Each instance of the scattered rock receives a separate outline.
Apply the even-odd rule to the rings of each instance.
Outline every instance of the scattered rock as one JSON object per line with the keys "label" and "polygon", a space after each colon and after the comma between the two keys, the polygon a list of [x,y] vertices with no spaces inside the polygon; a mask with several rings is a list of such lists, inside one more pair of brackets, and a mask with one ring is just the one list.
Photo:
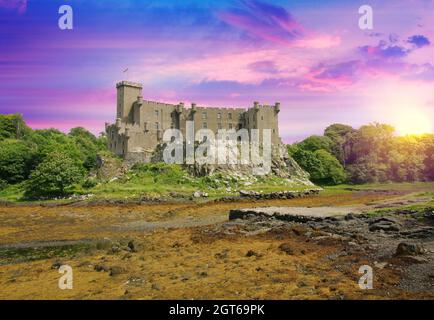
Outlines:
{"label": "scattered rock", "polygon": [[101,264],[98,264],[94,266],[94,270],[98,272],[105,271],[103,272],[107,272],[111,269],[105,265]]}
{"label": "scattered rock", "polygon": [[57,261],[53,263],[51,267],[51,269],[59,269],[62,265],[66,264],[60,261]]}
{"label": "scattered rock", "polygon": [[121,248],[119,246],[115,245],[114,247],[113,245],[109,251],[109,253],[113,254],[117,253],[121,251]]}
{"label": "scattered rock", "polygon": [[138,276],[132,276],[128,279],[127,284],[137,285],[142,284],[146,281],[144,279]]}
{"label": "scattered rock", "polygon": [[127,271],[123,268],[118,266],[114,266],[110,268],[110,276],[114,276],[125,273]]}
{"label": "scattered rock", "polygon": [[414,256],[423,254],[425,251],[425,250],[421,245],[412,243],[402,242],[400,242],[396,250],[396,255],[399,256],[411,255]]}
{"label": "scattered rock", "polygon": [[189,280],[191,277],[191,275],[189,274],[183,274],[181,277],[181,281],[185,281],[184,282]]}
{"label": "scattered rock", "polygon": [[344,220],[349,221],[349,220],[353,220],[355,219],[355,215],[352,213],[348,213],[350,214],[345,215]]}
{"label": "scattered rock", "polygon": [[396,232],[400,231],[400,226],[398,222],[394,219],[389,217],[381,217],[379,218],[375,218],[371,219],[368,221],[369,225],[369,231],[373,232],[374,231],[379,231],[384,230],[382,231]]}
{"label": "scattered rock", "polygon": [[202,197],[207,198],[209,196],[208,193],[200,191],[197,191],[193,193],[193,197],[196,198],[200,198]]}
{"label": "scattered rock", "polygon": [[215,254],[215,258],[220,259],[226,259],[228,255],[229,250],[227,249],[223,250],[222,252],[218,253]]}
{"label": "scattered rock", "polygon": [[132,252],[136,252],[137,250],[136,251],[136,246],[134,245],[134,241],[132,240],[130,241],[129,241],[127,246]]}
{"label": "scattered rock", "polygon": [[320,189],[309,189],[311,190],[302,191],[296,192],[298,191],[280,191],[269,193],[264,193],[251,190],[247,191],[248,190],[241,190],[239,191],[240,197],[258,199],[290,199],[309,196],[318,194],[322,190]]}
{"label": "scattered rock", "polygon": [[250,257],[254,256],[257,257],[261,257],[262,255],[252,250],[249,250],[246,255],[246,257]]}
{"label": "scattered rock", "polygon": [[403,256],[399,256],[399,259],[408,263],[413,264],[417,264],[426,263],[429,261],[425,258],[420,256],[404,255],[401,255]]}
{"label": "scattered rock", "polygon": [[279,246],[279,249],[289,255],[293,255],[294,253],[293,249],[291,247],[288,243],[284,243]]}
{"label": "scattered rock", "polygon": [[389,264],[386,262],[376,262],[375,260],[374,265],[375,267],[379,269],[383,269]]}
{"label": "scattered rock", "polygon": [[434,237],[434,229],[431,227],[420,227],[422,228],[418,228],[406,231],[401,232],[401,236],[402,235],[408,238],[418,238],[420,239]]}

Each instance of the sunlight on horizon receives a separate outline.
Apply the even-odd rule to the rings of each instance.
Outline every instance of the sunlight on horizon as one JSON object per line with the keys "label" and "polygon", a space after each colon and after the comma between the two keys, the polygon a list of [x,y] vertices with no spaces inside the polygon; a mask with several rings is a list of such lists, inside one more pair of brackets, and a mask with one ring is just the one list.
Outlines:
{"label": "sunlight on horizon", "polygon": [[376,85],[376,88],[372,91],[376,93],[370,99],[370,103],[375,107],[373,116],[377,118],[380,122],[391,124],[395,129],[397,134],[401,136],[429,134],[433,133],[432,111],[428,104],[432,90],[430,86],[414,86],[409,83],[394,80],[396,81],[386,81]]}
{"label": "sunlight on horizon", "polygon": [[399,135],[420,135],[425,134],[432,133],[432,125],[429,120],[427,116],[417,110],[408,110],[410,111],[400,113],[398,116],[398,120],[395,125],[396,130]]}

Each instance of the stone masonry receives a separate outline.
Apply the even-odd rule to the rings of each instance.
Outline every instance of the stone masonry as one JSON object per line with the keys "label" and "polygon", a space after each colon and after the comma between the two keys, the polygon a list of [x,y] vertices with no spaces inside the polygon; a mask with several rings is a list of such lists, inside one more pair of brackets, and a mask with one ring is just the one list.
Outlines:
{"label": "stone masonry", "polygon": [[178,104],[170,104],[143,100],[141,84],[125,81],[117,83],[117,112],[115,125],[106,123],[106,131],[108,139],[108,146],[111,151],[124,158],[136,162],[149,162],[152,153],[158,144],[162,142],[164,130],[176,128],[180,130],[185,138],[186,121],[194,121],[194,131],[204,128],[211,129],[215,134],[220,129],[233,130],[246,129],[271,129],[271,145],[277,145],[281,143],[278,128],[278,116],[280,109],[280,103],[271,106],[267,105],[261,105],[255,101],[252,107],[247,109],[241,108],[209,108],[198,106],[193,102],[188,109],[182,102]]}

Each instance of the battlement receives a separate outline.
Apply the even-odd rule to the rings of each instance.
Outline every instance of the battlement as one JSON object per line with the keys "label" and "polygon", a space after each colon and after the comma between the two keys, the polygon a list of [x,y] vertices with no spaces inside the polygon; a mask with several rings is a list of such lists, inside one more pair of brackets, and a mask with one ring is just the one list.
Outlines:
{"label": "battlement", "polygon": [[116,84],[116,88],[127,86],[125,87],[131,87],[140,89],[144,89],[143,88],[142,84],[128,81],[121,81]]}
{"label": "battlement", "polygon": [[280,143],[278,128],[278,116],[281,104],[277,102],[273,105],[262,104],[255,102],[247,108],[227,107],[209,107],[201,106],[193,102],[189,107],[182,102],[175,104],[146,100],[142,96],[143,85],[128,81],[122,81],[116,84],[117,92],[117,114],[115,124],[106,126],[109,149],[121,156],[127,157],[131,153],[153,150],[161,143],[165,130],[172,129],[180,129],[184,135],[187,121],[193,121],[195,130],[208,129],[216,133],[220,130],[259,129],[259,130],[268,129],[272,131],[271,137],[273,145]]}

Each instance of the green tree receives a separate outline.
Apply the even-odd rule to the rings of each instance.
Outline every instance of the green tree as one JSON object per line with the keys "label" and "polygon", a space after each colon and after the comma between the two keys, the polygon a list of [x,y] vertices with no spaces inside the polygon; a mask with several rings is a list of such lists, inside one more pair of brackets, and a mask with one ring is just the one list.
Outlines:
{"label": "green tree", "polygon": [[326,128],[324,132],[324,136],[328,137],[332,141],[331,148],[331,153],[339,160],[341,164],[346,165],[348,158],[352,151],[353,143],[353,136],[356,130],[350,126],[342,124],[333,124]]}
{"label": "green tree", "polygon": [[314,156],[317,158],[321,165],[318,169],[314,170],[312,174],[312,180],[318,183],[323,184],[330,185],[334,185],[343,183],[346,179],[346,175],[345,171],[343,167],[337,159],[331,154],[325,150],[320,150],[314,151]]}
{"label": "green tree", "polygon": [[82,155],[83,160],[83,164],[86,169],[89,170],[97,166],[97,154],[101,147],[97,138],[91,133],[85,129],[81,127],[77,127],[70,130],[69,137],[71,137],[83,156]]}
{"label": "green tree", "polygon": [[56,129],[45,129],[41,130],[35,130],[32,134],[30,140],[38,146],[37,159],[37,163],[41,163],[47,156],[48,154],[56,152],[67,154],[71,158],[79,165],[82,166],[85,159],[85,155],[81,151],[74,140],[72,138]]}
{"label": "green tree", "polygon": [[423,163],[424,165],[423,173],[424,179],[430,181],[434,181],[434,134],[428,134],[423,137],[422,140],[423,145],[424,149],[423,153],[424,157]]}
{"label": "green tree", "polygon": [[0,179],[1,179],[10,183],[17,183],[26,179],[33,168],[33,163],[35,152],[33,148],[27,143],[21,140],[9,139],[0,141]]}
{"label": "green tree", "polygon": [[298,149],[293,155],[294,159],[300,166],[310,174],[310,177],[313,182],[325,185],[333,185],[343,183],[346,179],[346,175],[345,171],[343,167],[337,159],[331,154],[325,150],[321,149],[314,152],[308,151],[302,149]]}
{"label": "green tree", "polygon": [[307,138],[301,142],[297,144],[298,147],[304,150],[314,152],[318,150],[325,150],[330,152],[331,151],[332,141],[329,137],[323,136],[314,135]]}
{"label": "green tree", "polygon": [[43,162],[39,164],[36,168],[30,175],[25,187],[25,195],[30,198],[59,196],[65,195],[68,188],[82,179],[83,175],[83,169],[77,165],[77,162],[67,154],[58,152],[54,152],[47,155]]}
{"label": "green tree", "polygon": [[9,114],[7,115],[0,115],[0,141],[4,139],[21,139],[25,137],[32,131],[25,123],[22,117],[22,115],[18,114]]}

